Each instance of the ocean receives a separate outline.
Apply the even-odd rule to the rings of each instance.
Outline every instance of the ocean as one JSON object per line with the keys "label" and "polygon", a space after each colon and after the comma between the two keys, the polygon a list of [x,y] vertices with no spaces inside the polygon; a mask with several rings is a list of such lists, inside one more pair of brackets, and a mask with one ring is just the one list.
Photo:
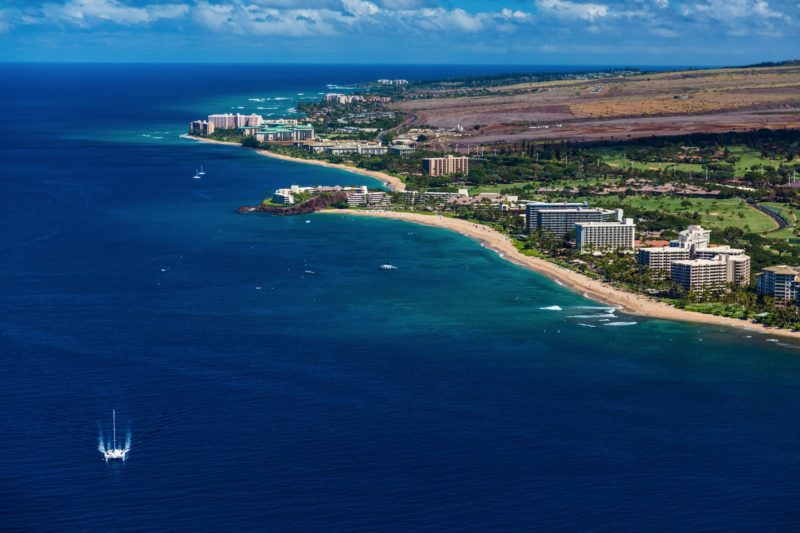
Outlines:
{"label": "ocean", "polygon": [[[502,71],[504,67],[6,64],[0,98],[5,125],[0,131],[0,380],[0,529],[6,531],[143,531],[792,530],[800,525],[795,499],[800,487],[800,352],[797,345],[752,332],[626,316],[514,265],[459,234],[395,221],[325,214],[283,218],[235,212],[285,184],[371,184],[375,180],[339,170],[274,160],[238,148],[198,143],[178,138],[192,118],[231,110],[288,112],[302,97],[380,77],[426,78]],[[120,433],[131,432],[132,448],[127,463],[103,463],[97,436],[107,437],[114,408]],[[208,172],[202,180],[191,179],[200,164]],[[389,257],[397,271],[377,269]]]}

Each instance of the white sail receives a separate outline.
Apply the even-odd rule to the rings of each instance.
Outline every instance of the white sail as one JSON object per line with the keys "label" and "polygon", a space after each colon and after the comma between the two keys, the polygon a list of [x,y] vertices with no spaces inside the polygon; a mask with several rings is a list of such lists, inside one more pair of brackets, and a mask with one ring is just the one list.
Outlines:
{"label": "white sail", "polygon": [[119,460],[126,461],[130,448],[130,433],[128,433],[124,447],[117,447],[116,428],[116,412],[114,408],[112,411],[112,438],[111,442],[104,442],[101,431],[98,448],[106,462],[110,460]]}

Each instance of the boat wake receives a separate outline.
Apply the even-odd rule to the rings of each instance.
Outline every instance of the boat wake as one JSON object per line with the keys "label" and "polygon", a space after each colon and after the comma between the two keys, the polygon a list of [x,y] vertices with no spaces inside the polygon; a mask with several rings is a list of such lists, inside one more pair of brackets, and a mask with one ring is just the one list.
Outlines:
{"label": "boat wake", "polygon": [[[101,427],[100,426],[98,436],[98,451],[104,455],[109,452],[115,449],[113,441],[110,439],[106,440]],[[126,430],[126,435],[123,448],[119,448],[126,454],[131,450],[132,438],[132,433],[130,429]]]}
{"label": "boat wake", "polygon": [[102,424],[98,421],[98,451],[102,454],[105,461],[114,460],[119,460],[126,461],[131,448],[132,433],[129,427],[126,431],[126,435],[124,445],[120,447],[117,443],[116,426],[116,415],[114,410],[113,415],[113,426],[111,438],[103,432]]}

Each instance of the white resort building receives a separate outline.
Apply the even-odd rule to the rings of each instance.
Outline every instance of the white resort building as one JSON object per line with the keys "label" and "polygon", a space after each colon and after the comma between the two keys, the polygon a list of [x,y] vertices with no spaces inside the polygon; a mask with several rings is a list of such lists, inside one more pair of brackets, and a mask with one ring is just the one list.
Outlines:
{"label": "white resort building", "polygon": [[796,300],[800,286],[800,268],[783,265],[777,265],[761,269],[763,270],[756,276],[756,291],[758,295],[773,297],[777,303],[785,303]]}
{"label": "white resort building", "polygon": [[694,249],[703,248],[707,248],[710,241],[711,230],[707,230],[698,225],[690,225],[687,229],[680,232],[677,239],[670,242],[670,247],[684,248],[688,249],[693,253]]}
{"label": "white resort building", "polygon": [[745,254],[745,250],[723,246],[709,246],[711,231],[693,224],[679,234],[678,239],[671,241],[669,247],[640,248],[637,253],[638,263],[656,271],[669,272],[670,278],[687,291],[699,292],[724,290],[730,285],[742,287],[750,285],[751,258]]}
{"label": "white resort building", "polygon": [[577,223],[590,222],[605,222],[614,221],[621,222],[623,218],[623,213],[622,209],[611,210],[587,207],[585,203],[577,204],[543,204],[529,203],[526,207],[526,226],[529,232],[536,230],[542,230],[559,237],[563,237],[573,230]]}
{"label": "white resort building", "polygon": [[649,247],[638,249],[637,254],[638,263],[651,269],[669,272],[673,261],[690,260],[690,249],[674,247]]}
{"label": "white resort building", "polygon": [[685,290],[700,293],[711,291],[720,291],[725,289],[727,282],[727,265],[723,257],[716,259],[699,259],[675,261],[671,265],[671,271],[670,278]]}
{"label": "white resort building", "polygon": [[636,226],[631,218],[626,218],[623,223],[618,221],[608,222],[589,221],[575,223],[576,237],[576,245],[581,252],[602,252],[634,249],[635,231]]}

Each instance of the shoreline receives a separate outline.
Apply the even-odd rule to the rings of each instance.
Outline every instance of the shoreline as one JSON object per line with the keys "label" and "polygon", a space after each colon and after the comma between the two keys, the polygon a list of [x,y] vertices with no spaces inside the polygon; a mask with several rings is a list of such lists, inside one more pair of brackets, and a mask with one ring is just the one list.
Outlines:
{"label": "shoreline", "polygon": [[[387,174],[383,172],[367,170],[340,164],[317,160],[300,158],[276,153],[263,149],[251,149],[260,155],[281,160],[315,165],[329,168],[333,168],[371,177],[380,181],[392,191],[406,191],[406,185],[398,177]],[[183,133],[182,138],[208,143],[244,148],[241,144],[233,142],[222,141],[195,136]]]}
{"label": "shoreline", "polygon": [[[339,210],[324,210],[319,213],[376,217],[398,220],[446,229],[477,240],[484,247],[493,251],[505,260],[543,275],[552,281],[590,299],[606,304],[620,307],[621,311],[634,315],[653,318],[735,328],[749,332],[800,340],[800,332],[770,327],[744,320],[678,309],[663,302],[617,288],[542,259],[520,253],[508,237],[487,226],[465,220],[435,215],[389,211],[370,211],[343,209]],[[309,160],[272,153],[266,150],[255,150],[258,154],[278,159],[341,169],[361,174],[381,180],[392,190],[405,190],[405,185],[397,178],[380,172],[364,170],[317,160]],[[239,143],[221,141],[182,134],[182,138],[208,143],[242,147]]]}
{"label": "shoreline", "polygon": [[483,247],[495,252],[503,259],[543,275],[552,281],[582,295],[587,298],[606,304],[620,307],[620,311],[633,315],[661,319],[735,328],[749,332],[800,340],[800,332],[768,327],[764,325],[738,319],[678,309],[663,302],[617,288],[536,257],[524,255],[517,250],[510,238],[487,226],[475,222],[436,215],[388,211],[367,211],[347,209],[325,210],[319,213],[362,216],[398,220],[450,230],[479,241]]}

